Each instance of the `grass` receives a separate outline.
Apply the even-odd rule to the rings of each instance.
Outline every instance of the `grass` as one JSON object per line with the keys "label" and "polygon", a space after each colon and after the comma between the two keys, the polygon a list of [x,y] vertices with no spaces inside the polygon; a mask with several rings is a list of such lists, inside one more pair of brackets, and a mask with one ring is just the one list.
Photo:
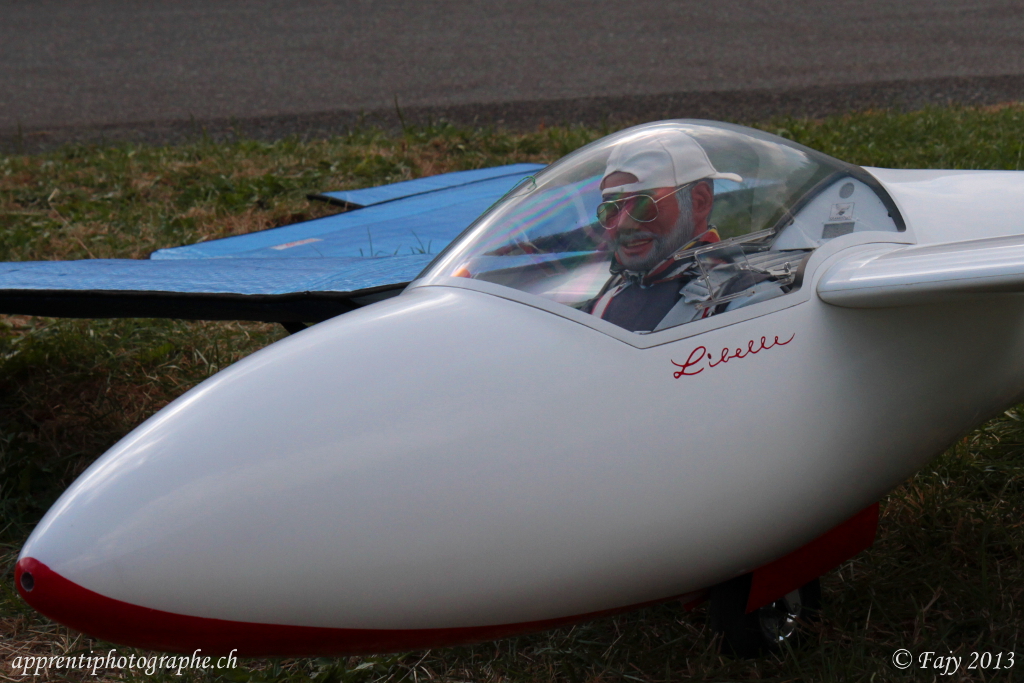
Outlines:
{"label": "grass", "polygon": [[[933,672],[895,670],[890,661],[895,648],[939,654],[1018,650],[1024,595],[1024,420],[1013,408],[964,439],[883,500],[881,531],[874,547],[823,578],[826,601],[822,620],[802,650],[754,661],[731,661],[720,656],[701,609],[689,614],[673,603],[541,634],[459,648],[349,659],[243,660],[236,671],[196,673],[101,671],[98,680],[87,672],[49,671],[38,680],[88,680],[425,681],[667,681],[682,680],[871,681],[934,680]],[[143,256],[154,249],[247,232],[318,216],[336,210],[304,199],[307,192],[368,186],[448,171],[527,161],[550,161],[609,131],[555,127],[524,133],[453,128],[442,124],[392,137],[371,129],[328,140],[214,143],[201,140],[183,147],[69,147],[45,155],[0,157],[0,260]],[[12,569],[17,552],[33,525],[74,477],[128,431],[179,394],[225,366],[284,335],[276,325],[137,320],[79,321],[0,315],[0,679],[23,680],[11,667],[18,655],[105,652],[110,648],[46,620],[22,603],[13,590]],[[872,166],[1020,169],[1024,152],[1024,107],[1006,106],[981,110],[952,108],[909,113],[869,112],[817,121],[789,119],[764,122],[760,127],[849,161]],[[1015,671],[978,673],[949,680],[1014,680]]]}

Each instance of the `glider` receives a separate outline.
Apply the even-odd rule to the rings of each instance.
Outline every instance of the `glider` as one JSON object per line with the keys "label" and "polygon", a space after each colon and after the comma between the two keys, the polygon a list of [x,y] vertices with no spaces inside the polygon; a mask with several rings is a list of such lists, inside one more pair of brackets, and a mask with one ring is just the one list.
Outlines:
{"label": "glider", "polygon": [[[401,274],[376,280],[357,269],[357,283],[326,290],[349,306],[359,294],[411,279],[401,294],[323,322],[263,349],[192,389],[136,429],[91,466],[58,500],[25,543],[16,568],[17,590],[39,612],[98,638],[152,649],[284,656],[382,652],[472,642],[546,628],[670,599],[711,600],[712,623],[739,653],[787,639],[817,600],[816,577],[872,544],[880,498],[969,429],[1024,397],[1024,177],[1021,173],[863,169],[761,131],[707,121],[668,121],[630,128],[589,145],[517,183],[438,256],[400,254],[378,263]],[[259,235],[175,250],[223,265],[268,247]],[[304,253],[320,244],[308,225],[277,233]],[[254,249],[215,252],[248,239]]]}

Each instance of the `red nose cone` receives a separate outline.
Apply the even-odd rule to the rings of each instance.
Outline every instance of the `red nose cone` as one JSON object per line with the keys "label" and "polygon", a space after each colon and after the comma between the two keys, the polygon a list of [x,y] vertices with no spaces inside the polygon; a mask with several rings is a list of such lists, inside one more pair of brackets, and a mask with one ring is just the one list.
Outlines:
{"label": "red nose cone", "polygon": [[66,579],[33,557],[22,557],[14,567],[14,582],[20,595],[39,612],[62,624],[100,639],[131,645],[161,649],[176,650],[172,645],[174,640],[160,633],[161,629],[149,629],[138,634],[134,632],[140,623],[156,625],[161,622],[159,615],[165,613],[155,609],[149,609],[103,596]]}
{"label": "red nose cone", "polygon": [[[107,597],[78,585],[30,556],[18,561],[15,570],[15,581],[20,595],[36,610],[52,619],[96,638],[126,645],[163,651],[192,653],[197,647],[210,655],[229,653],[232,649],[239,651],[241,643],[254,644],[238,627],[275,628],[268,625],[255,625],[180,615],[143,607]],[[270,643],[266,641],[258,644],[266,648]]]}

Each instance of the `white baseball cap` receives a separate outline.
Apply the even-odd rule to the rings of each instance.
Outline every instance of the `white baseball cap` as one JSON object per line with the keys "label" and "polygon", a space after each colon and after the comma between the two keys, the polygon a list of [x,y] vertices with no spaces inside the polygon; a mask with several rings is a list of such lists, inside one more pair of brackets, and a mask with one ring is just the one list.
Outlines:
{"label": "white baseball cap", "polygon": [[664,187],[678,187],[702,179],[726,179],[742,183],[742,177],[736,174],[718,172],[699,143],[686,133],[678,130],[661,130],[629,140],[616,146],[607,162],[604,178],[615,172],[629,173],[638,178],[637,182],[603,189],[602,194],[630,193]]}

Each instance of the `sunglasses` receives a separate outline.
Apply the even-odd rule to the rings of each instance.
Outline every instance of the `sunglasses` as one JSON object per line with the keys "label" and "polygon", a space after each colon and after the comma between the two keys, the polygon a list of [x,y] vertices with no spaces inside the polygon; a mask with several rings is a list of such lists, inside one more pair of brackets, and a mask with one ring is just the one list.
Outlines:
{"label": "sunglasses", "polygon": [[597,206],[597,217],[601,226],[609,230],[615,228],[621,219],[620,214],[624,211],[633,220],[639,223],[648,223],[656,220],[659,214],[658,207],[658,202],[694,185],[691,183],[677,188],[672,192],[658,199],[654,199],[650,194],[637,194],[621,199],[604,201]]}

